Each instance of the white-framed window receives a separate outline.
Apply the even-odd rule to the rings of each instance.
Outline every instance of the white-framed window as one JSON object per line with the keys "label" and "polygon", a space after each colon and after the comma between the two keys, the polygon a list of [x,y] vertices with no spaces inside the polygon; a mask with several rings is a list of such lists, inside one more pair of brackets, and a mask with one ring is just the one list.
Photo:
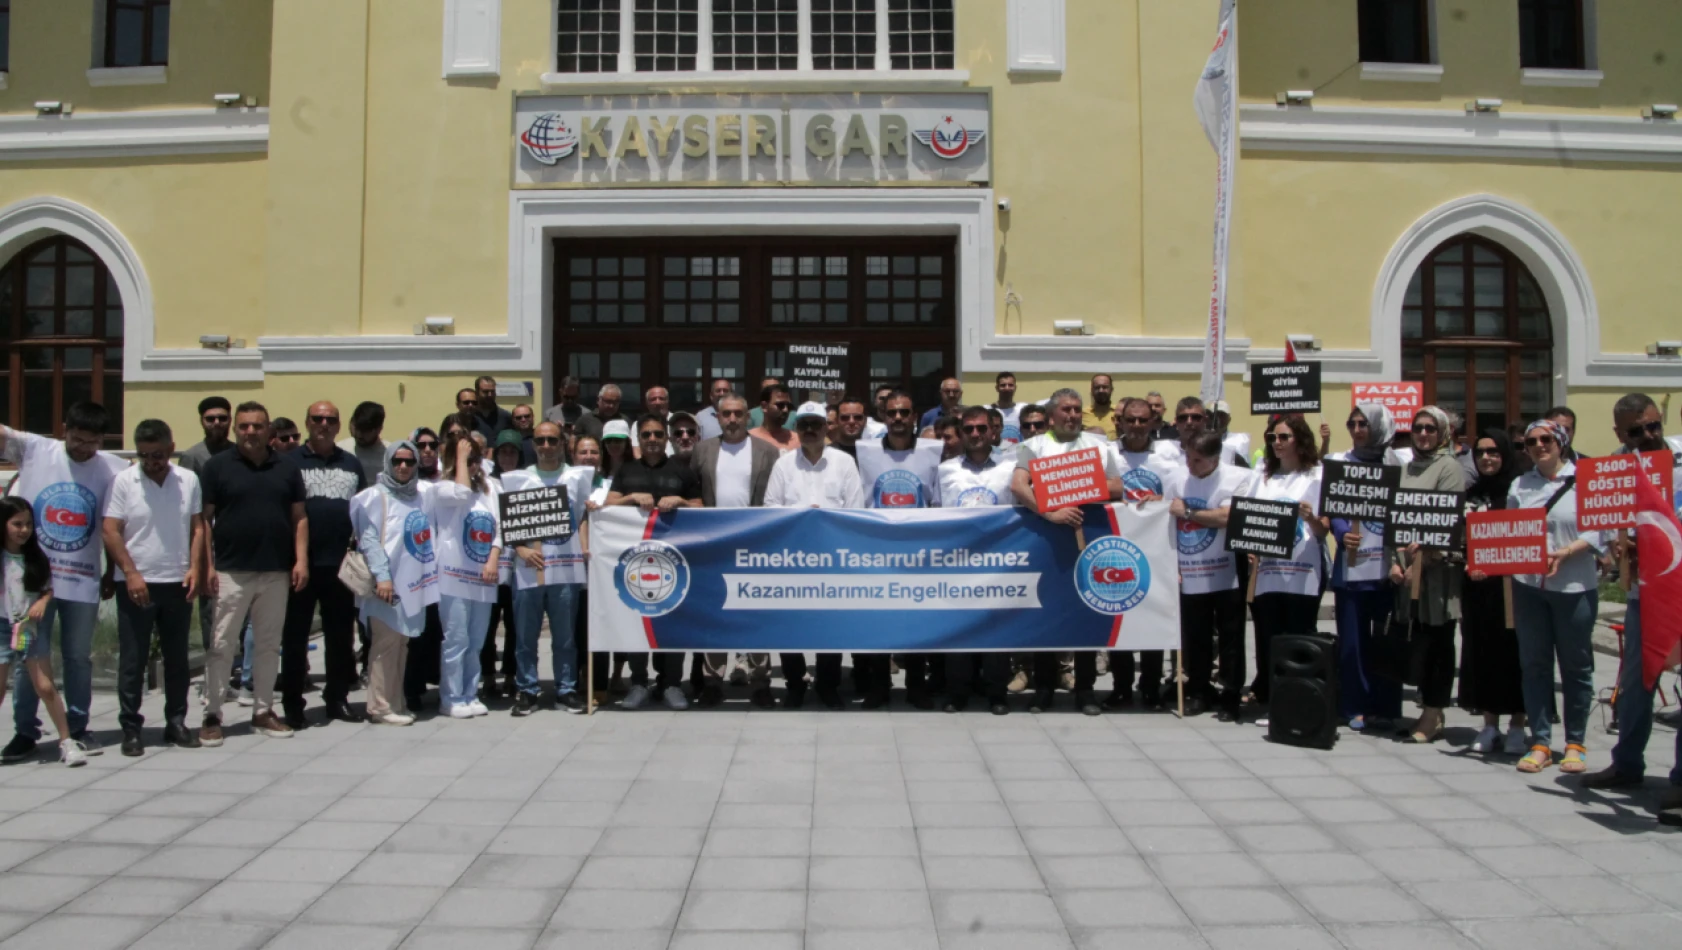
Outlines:
{"label": "white-framed window", "polygon": [[746,73],[790,73],[827,74],[845,72],[953,71],[956,67],[955,0],[554,0],[554,75],[567,80],[598,74]]}

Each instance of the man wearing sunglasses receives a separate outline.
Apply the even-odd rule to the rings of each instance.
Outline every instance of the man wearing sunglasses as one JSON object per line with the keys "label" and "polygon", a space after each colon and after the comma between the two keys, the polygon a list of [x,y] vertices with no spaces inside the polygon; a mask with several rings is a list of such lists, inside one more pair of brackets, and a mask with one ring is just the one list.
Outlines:
{"label": "man wearing sunglasses", "polygon": [[[1153,453],[1176,465],[1183,465],[1186,455],[1186,447],[1207,431],[1212,431],[1210,414],[1198,396],[1186,396],[1177,403],[1174,428],[1178,435],[1177,439],[1157,441],[1153,446]],[[1248,462],[1244,459],[1237,446],[1223,439],[1220,461],[1224,464],[1248,467]]]}
{"label": "man wearing sunglasses", "polygon": [[762,389],[760,400],[761,423],[750,431],[749,435],[770,443],[781,451],[791,451],[798,447],[799,441],[795,432],[787,428],[785,424],[793,407],[792,396],[788,387],[779,382],[773,382]]}
{"label": "man wearing sunglasses", "polygon": [[[668,514],[680,508],[702,506],[702,485],[700,477],[690,466],[673,461],[667,454],[669,434],[666,419],[649,413],[639,418],[636,432],[641,456],[627,461],[615,476],[606,501],[607,505],[635,506],[646,512],[657,510]],[[654,654],[657,677],[654,688],[670,709],[681,710],[688,708],[688,700],[680,686],[683,670],[683,653],[663,652]],[[628,658],[633,686],[621,703],[626,709],[644,708],[651,700],[648,684],[648,653],[632,653]]]}
{"label": "man wearing sunglasses", "polygon": [[[179,462],[180,467],[201,478],[204,467],[212,457],[232,449],[234,444],[229,436],[232,423],[232,405],[225,397],[214,395],[203,398],[197,406],[203,439],[182,453]],[[214,612],[214,601],[202,581],[198,588],[199,623],[202,649],[208,653],[211,644]]]}
{"label": "man wearing sunglasses", "polygon": [[[998,411],[982,407],[971,407],[963,412],[957,424],[962,440],[962,454],[942,463],[939,468],[939,495],[945,507],[990,507],[1015,505],[1010,487],[1017,460],[1009,453],[996,454],[993,442],[994,430],[989,413]],[[962,652],[947,653],[944,657],[947,690],[943,710],[955,714],[965,709],[975,688],[977,671],[981,674],[979,684],[993,714],[1006,715],[1009,711],[1006,688],[1011,678],[1011,654],[992,650],[984,653]]]}
{"label": "man wearing sunglasses", "polygon": [[836,431],[830,445],[856,460],[856,446],[864,434],[870,419],[866,405],[863,399],[845,395],[836,407]]}
{"label": "man wearing sunglasses", "polygon": [[301,444],[302,436],[295,421],[287,416],[275,417],[270,427],[270,435],[269,446],[273,452],[284,455],[293,453]]}
{"label": "man wearing sunglasses", "polygon": [[[1605,789],[1643,785],[1646,764],[1644,752],[1653,728],[1653,691],[1646,689],[1642,675],[1642,630],[1640,602],[1642,591],[1632,549],[1632,575],[1638,580],[1629,592],[1624,624],[1624,663],[1621,669],[1615,713],[1619,737],[1611,754],[1612,765],[1583,779],[1586,788]],[[1622,444],[1619,452],[1666,452],[1671,455],[1673,486],[1682,486],[1682,451],[1674,450],[1665,438],[1662,414],[1651,397],[1643,393],[1631,393],[1618,400],[1613,411],[1616,434]],[[1678,731],[1675,763],[1669,776],[1671,787],[1660,801],[1660,820],[1668,824],[1682,824],[1682,731]],[[1677,507],[1682,518],[1682,504]]]}
{"label": "man wearing sunglasses", "polygon": [[359,723],[365,717],[348,707],[348,693],[358,685],[353,635],[357,611],[353,595],[338,579],[338,570],[354,535],[350,517],[350,500],[368,486],[365,469],[356,457],[335,444],[342,424],[335,404],[322,400],[307,409],[308,442],[292,456],[301,472],[305,487],[305,508],[309,523],[309,583],[289,596],[282,638],[282,681],[284,718],[293,729],[306,728],[305,697],[309,676],[309,635],[316,609],[320,608],[326,681],[321,692],[327,719]]}
{"label": "man wearing sunglasses", "polygon": [[[865,499],[857,463],[838,449],[825,445],[826,412],[824,407],[813,401],[801,405],[793,418],[800,443],[799,450],[782,454],[773,467],[767,485],[764,501],[766,507],[829,508],[864,508]],[[818,653],[814,685],[821,702],[829,709],[844,709],[845,704],[839,693],[841,658],[840,653]],[[804,653],[782,653],[781,660],[785,676],[784,708],[799,709],[805,699],[807,663]]]}

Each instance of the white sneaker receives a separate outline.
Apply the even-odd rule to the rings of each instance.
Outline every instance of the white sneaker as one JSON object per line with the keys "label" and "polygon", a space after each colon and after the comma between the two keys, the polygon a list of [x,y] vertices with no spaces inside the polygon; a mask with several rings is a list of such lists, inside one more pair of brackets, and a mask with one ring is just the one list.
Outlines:
{"label": "white sneaker", "polygon": [[1508,731],[1506,735],[1503,750],[1506,755],[1513,756],[1523,756],[1530,749],[1525,727],[1513,726]]}
{"label": "white sneaker", "polygon": [[622,707],[628,709],[641,709],[647,707],[651,698],[649,688],[638,685],[631,687],[622,701]]}
{"label": "white sneaker", "polygon": [[75,740],[67,739],[59,742],[60,752],[60,761],[68,767],[74,768],[87,765],[88,757],[81,744]]}
{"label": "white sneaker", "polygon": [[1485,726],[1477,735],[1470,747],[1471,752],[1482,754],[1488,754],[1494,752],[1500,739],[1500,732],[1496,726]]}
{"label": "white sneaker", "polygon": [[392,726],[410,726],[415,720],[411,714],[388,713],[371,717],[370,723]]}
{"label": "white sneaker", "polygon": [[237,704],[243,707],[250,707],[254,706],[254,696],[252,690],[241,688],[237,695]]}
{"label": "white sneaker", "polygon": [[475,717],[487,716],[489,712],[488,707],[480,701],[475,700],[466,704],[468,708]]}
{"label": "white sneaker", "polygon": [[690,703],[680,687],[673,686],[667,688],[663,694],[664,701],[671,710],[686,710]]}
{"label": "white sneaker", "polygon": [[452,719],[459,719],[463,720],[468,719],[475,718],[475,714],[469,704],[455,704],[450,707],[448,714]]}

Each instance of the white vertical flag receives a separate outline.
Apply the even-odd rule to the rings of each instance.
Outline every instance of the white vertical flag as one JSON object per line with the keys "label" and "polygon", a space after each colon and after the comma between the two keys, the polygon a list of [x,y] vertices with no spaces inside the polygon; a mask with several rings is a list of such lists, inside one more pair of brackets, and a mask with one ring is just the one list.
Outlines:
{"label": "white vertical flag", "polygon": [[1234,184],[1237,149],[1238,116],[1237,111],[1236,0],[1221,0],[1218,35],[1194,92],[1194,106],[1206,135],[1217,154],[1217,173],[1213,252],[1213,276],[1201,386],[1201,397],[1208,406],[1224,397],[1224,346],[1227,324],[1228,255],[1231,217],[1231,197]]}

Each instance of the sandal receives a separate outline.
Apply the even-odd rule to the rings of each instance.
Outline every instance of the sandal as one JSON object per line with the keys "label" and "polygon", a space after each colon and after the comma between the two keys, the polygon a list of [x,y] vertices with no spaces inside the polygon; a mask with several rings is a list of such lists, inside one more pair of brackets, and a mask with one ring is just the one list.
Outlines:
{"label": "sandal", "polygon": [[1517,770],[1526,773],[1537,773],[1541,772],[1552,764],[1551,750],[1549,746],[1537,744],[1531,747],[1530,751],[1517,762]]}
{"label": "sandal", "polygon": [[1565,754],[1560,764],[1561,771],[1565,773],[1582,773],[1588,768],[1585,760],[1586,748],[1580,744],[1568,743]]}

